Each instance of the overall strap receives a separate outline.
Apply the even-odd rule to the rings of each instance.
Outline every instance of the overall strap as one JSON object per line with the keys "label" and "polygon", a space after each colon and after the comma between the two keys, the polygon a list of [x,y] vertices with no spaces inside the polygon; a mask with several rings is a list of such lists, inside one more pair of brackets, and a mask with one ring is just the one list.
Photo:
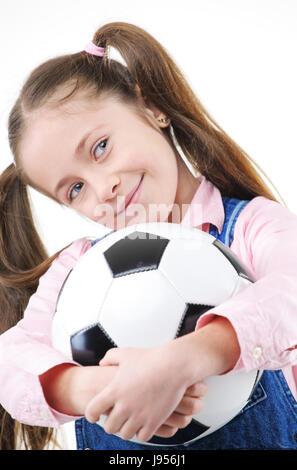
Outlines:
{"label": "overall strap", "polygon": [[227,246],[231,245],[233,241],[234,235],[235,224],[239,215],[244,208],[250,201],[248,200],[241,200],[234,198],[230,198],[222,197],[222,201],[224,206],[225,214],[225,219],[223,227],[221,234],[219,234],[217,228],[211,224],[210,225],[209,233],[218,239]]}
{"label": "overall strap", "polygon": [[102,240],[108,236],[115,231],[113,230],[111,230],[111,231],[105,234],[99,238],[96,239],[91,242],[91,246],[93,246],[98,242]]}

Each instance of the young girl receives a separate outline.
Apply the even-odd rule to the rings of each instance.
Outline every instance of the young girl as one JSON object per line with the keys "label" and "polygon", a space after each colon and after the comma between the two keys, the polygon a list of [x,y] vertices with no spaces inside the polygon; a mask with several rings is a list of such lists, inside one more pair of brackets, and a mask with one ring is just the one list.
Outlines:
{"label": "young girl", "polygon": [[[135,434],[143,443],[155,435],[167,439],[190,422],[191,416],[202,408],[201,397],[207,392],[203,379],[211,375],[227,373],[239,370],[263,369],[264,373],[248,404],[236,418],[216,432],[182,449],[297,449],[296,363],[297,359],[297,252],[295,246],[297,231],[297,217],[277,202],[246,153],[229,138],[201,105],[175,64],[159,43],[142,29],[127,23],[111,23],[100,28],[85,51],[51,60],[34,70],[24,85],[9,118],[9,137],[14,161],[1,176],[1,330],[0,400],[3,406],[2,415],[1,448],[16,448],[16,437],[21,435],[27,448],[44,448],[52,436],[52,429],[75,419],[77,449],[144,449],[144,445],[127,441]],[[172,215],[187,204],[189,208],[179,221],[213,234],[231,247],[255,275],[256,282],[240,294],[201,316],[194,332],[155,349],[114,349],[109,351],[99,366],[80,367],[52,348],[50,335],[51,323],[59,291],[67,275],[81,255],[91,247],[90,239],[80,239],[49,259],[33,224],[26,188],[28,184],[62,204],[72,207],[89,218],[114,229],[133,223],[159,221],[178,222]],[[128,67],[107,57],[109,45],[117,48]],[[101,414],[107,414],[104,429],[94,423]],[[176,141],[188,160],[187,165],[176,147]],[[196,171],[196,175],[188,169],[190,163]],[[140,203],[143,211],[134,211]]]}

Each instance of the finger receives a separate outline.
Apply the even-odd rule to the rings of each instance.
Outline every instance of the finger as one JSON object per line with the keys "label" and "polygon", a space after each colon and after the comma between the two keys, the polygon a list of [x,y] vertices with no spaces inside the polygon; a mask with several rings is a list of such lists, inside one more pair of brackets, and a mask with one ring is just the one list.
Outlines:
{"label": "finger", "polygon": [[180,414],[185,415],[189,415],[193,416],[193,415],[201,412],[204,404],[203,399],[195,397],[187,396],[185,395],[180,402],[177,407],[174,411]]}
{"label": "finger", "polygon": [[114,407],[114,403],[110,396],[106,392],[106,388],[102,393],[100,393],[90,400],[90,401],[86,407],[85,412],[85,416],[88,421],[92,423],[99,421],[101,414],[107,414]]}
{"label": "finger", "polygon": [[189,425],[192,420],[192,415],[186,415],[174,412],[168,417],[164,424],[164,425],[172,427],[180,428],[184,428]]}
{"label": "finger", "polygon": [[153,432],[150,428],[144,427],[141,428],[141,429],[137,431],[136,435],[138,440],[141,442],[146,442],[150,440],[153,436],[155,433],[155,429]]}
{"label": "finger", "polygon": [[155,433],[154,435],[161,437],[168,438],[173,437],[176,433],[178,430],[178,428],[176,427],[168,426],[165,424],[163,424]]}
{"label": "finger", "polygon": [[207,394],[208,390],[208,385],[204,382],[197,382],[191,386],[186,390],[185,395],[189,396],[200,397],[204,396]]}
{"label": "finger", "polygon": [[[119,433],[121,436],[121,432],[128,418],[129,417],[118,411],[117,406],[115,406],[108,414],[104,422],[103,427],[106,432],[110,434],[114,434]],[[131,437],[135,434],[135,428],[134,431]],[[129,440],[129,437],[125,438]]]}
{"label": "finger", "polygon": [[138,428],[139,430],[139,424],[138,424],[134,421],[130,419],[129,419],[125,421],[122,426],[118,433],[118,434],[122,439],[127,440],[131,440],[137,433]]}

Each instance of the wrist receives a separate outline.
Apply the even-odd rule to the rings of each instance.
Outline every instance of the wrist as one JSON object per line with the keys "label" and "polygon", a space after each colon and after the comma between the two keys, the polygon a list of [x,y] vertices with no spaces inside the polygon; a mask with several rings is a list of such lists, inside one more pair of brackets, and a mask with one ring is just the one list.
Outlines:
{"label": "wrist", "polygon": [[88,366],[83,367],[73,364],[64,363],[54,367],[39,377],[47,403],[55,410],[63,414],[74,416],[83,416],[85,413],[85,409],[90,400],[106,386],[109,384],[115,373],[117,367],[110,367]]}
{"label": "wrist", "polygon": [[181,358],[182,362],[181,366],[186,382],[189,386],[200,380],[211,376],[224,374],[233,368],[238,360],[240,355],[240,348],[235,330],[229,320],[224,317],[216,316],[213,320],[203,327],[188,334],[174,340],[172,346],[176,349],[175,356]]}
{"label": "wrist", "polygon": [[73,387],[73,383],[76,371],[80,367],[73,364],[64,363],[50,369],[43,374],[39,376],[39,378],[45,398],[49,406],[58,412],[69,415],[78,415],[80,414],[73,403],[73,395],[72,391]]}

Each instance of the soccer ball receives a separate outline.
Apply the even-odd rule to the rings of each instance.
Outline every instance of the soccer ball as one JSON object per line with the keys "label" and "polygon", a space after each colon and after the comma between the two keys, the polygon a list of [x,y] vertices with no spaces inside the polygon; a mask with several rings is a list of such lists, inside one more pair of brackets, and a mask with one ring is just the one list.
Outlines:
{"label": "soccer ball", "polygon": [[[153,348],[193,331],[198,319],[204,312],[234,296],[253,282],[252,277],[230,249],[212,236],[197,229],[185,227],[179,224],[148,223],[131,226],[109,234],[95,244],[81,257],[64,282],[57,301],[52,332],[53,346],[81,365],[97,365],[108,349],[115,347],[141,347]],[[208,392],[204,399],[204,409],[194,416],[190,424],[170,438],[153,437],[146,445],[170,446],[188,444],[213,432],[231,420],[246,404],[256,385],[260,375],[259,371],[233,373],[207,378]],[[98,424],[105,422],[103,416]],[[132,441],[138,442],[135,436]]]}

